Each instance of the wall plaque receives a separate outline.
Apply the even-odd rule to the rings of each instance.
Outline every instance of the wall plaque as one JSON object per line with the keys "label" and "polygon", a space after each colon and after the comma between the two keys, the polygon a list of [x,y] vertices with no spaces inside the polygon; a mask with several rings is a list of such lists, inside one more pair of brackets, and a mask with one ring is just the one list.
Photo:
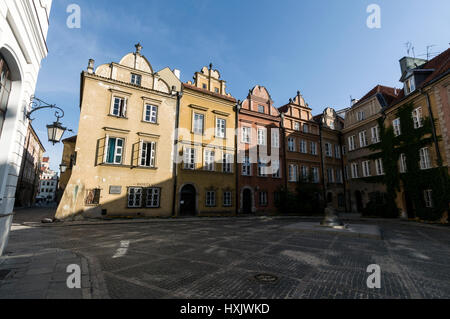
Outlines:
{"label": "wall plaque", "polygon": [[113,194],[117,195],[120,195],[121,193],[122,187],[120,186],[110,186],[110,188],[109,193],[115,195]]}

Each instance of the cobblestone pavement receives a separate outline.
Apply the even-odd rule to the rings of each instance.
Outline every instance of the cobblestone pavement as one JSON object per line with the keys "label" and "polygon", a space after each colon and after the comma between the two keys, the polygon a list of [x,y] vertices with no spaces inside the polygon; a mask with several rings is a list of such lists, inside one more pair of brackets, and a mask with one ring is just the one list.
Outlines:
{"label": "cobblestone pavement", "polygon": [[[38,228],[21,228],[13,230],[7,250],[12,253],[25,247],[31,251],[42,249],[61,249],[80,254],[88,259],[93,287],[91,295],[96,298],[313,298],[450,298],[450,231],[448,227],[430,226],[394,221],[375,221],[367,222],[378,224],[383,231],[383,240],[357,238],[332,234],[286,231],[284,227],[302,220],[267,218],[193,221],[152,222],[141,224],[102,225]],[[369,274],[365,271],[370,264],[378,264],[382,268],[381,289],[369,289],[366,284]],[[254,279],[257,274],[275,275],[279,279],[274,282],[262,283]]]}

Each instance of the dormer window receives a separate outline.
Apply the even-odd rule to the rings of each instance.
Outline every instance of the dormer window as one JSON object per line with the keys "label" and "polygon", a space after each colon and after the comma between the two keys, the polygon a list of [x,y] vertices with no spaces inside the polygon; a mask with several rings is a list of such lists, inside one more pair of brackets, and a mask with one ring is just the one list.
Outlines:
{"label": "dormer window", "polygon": [[361,111],[357,113],[357,120],[360,121],[364,121],[365,119],[365,112],[363,111]]}
{"label": "dormer window", "polygon": [[412,76],[406,80],[405,83],[405,94],[407,95],[415,91],[416,90],[414,76]]}
{"label": "dormer window", "polygon": [[265,109],[263,105],[258,105],[258,112],[261,113],[265,113]]}
{"label": "dormer window", "polygon": [[142,78],[141,75],[135,74],[131,74],[131,84],[138,85],[136,86],[141,86],[141,82]]}

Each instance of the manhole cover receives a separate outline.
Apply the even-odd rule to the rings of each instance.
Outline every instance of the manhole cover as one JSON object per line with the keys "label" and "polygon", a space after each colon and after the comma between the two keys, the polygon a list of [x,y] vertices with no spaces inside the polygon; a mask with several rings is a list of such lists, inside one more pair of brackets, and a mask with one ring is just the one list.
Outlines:
{"label": "manhole cover", "polygon": [[259,274],[254,277],[257,281],[264,283],[274,283],[278,281],[278,277],[274,275],[268,274]]}
{"label": "manhole cover", "polygon": [[0,280],[4,280],[8,275],[11,271],[12,270],[7,270],[8,269],[4,270],[0,270]]}

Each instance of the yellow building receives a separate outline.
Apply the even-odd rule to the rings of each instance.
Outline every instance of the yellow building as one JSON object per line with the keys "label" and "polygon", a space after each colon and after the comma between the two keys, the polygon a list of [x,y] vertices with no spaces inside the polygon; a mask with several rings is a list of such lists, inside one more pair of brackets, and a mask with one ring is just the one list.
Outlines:
{"label": "yellow building", "polygon": [[81,74],[80,106],[81,110],[79,127],[75,150],[76,160],[55,217],[62,219],[81,214],[91,217],[106,216],[110,217],[127,216],[172,216],[172,211],[174,174],[172,165],[176,112],[181,83],[175,72],[167,68],[155,73],[149,61],[141,53],[142,47],[138,44],[135,52],[125,55],[120,62],[101,65],[94,71],[94,61],[90,59],[88,69]]}
{"label": "yellow building", "polygon": [[176,187],[177,191],[176,210],[178,216],[195,215],[208,215],[235,214],[236,191],[235,144],[236,115],[235,111],[236,101],[232,96],[226,93],[226,82],[220,79],[220,73],[210,67],[205,67],[199,72],[195,73],[194,82],[183,83],[183,95],[179,112],[178,151]]}

